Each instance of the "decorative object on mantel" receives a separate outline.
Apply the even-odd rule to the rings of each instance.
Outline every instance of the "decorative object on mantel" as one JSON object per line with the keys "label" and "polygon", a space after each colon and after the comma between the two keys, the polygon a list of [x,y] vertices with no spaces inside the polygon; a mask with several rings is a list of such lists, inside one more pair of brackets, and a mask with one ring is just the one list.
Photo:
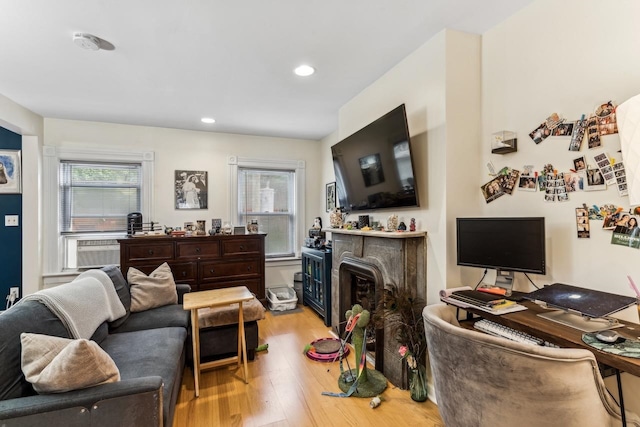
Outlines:
{"label": "decorative object on mantel", "polygon": [[337,207],[336,206],[330,214],[330,224],[331,228],[341,228],[343,224],[345,215],[342,213],[341,208]]}
{"label": "decorative object on mantel", "polygon": [[409,231],[410,230],[412,232],[416,231],[416,223],[415,218],[411,218],[410,221]]}
{"label": "decorative object on mantel", "polygon": [[386,230],[389,231],[396,231],[398,228],[398,216],[395,214],[393,214],[388,217]]}
{"label": "decorative object on mantel", "polygon": [[411,397],[414,401],[423,402],[427,399],[426,363],[425,356],[427,346],[423,321],[421,313],[424,306],[424,301],[416,296],[411,290],[405,288],[401,289],[394,285],[386,285],[383,295],[378,304],[374,318],[377,327],[383,327],[388,328],[391,334],[396,337],[399,347],[398,352],[406,362],[409,375],[409,386],[411,393]]}

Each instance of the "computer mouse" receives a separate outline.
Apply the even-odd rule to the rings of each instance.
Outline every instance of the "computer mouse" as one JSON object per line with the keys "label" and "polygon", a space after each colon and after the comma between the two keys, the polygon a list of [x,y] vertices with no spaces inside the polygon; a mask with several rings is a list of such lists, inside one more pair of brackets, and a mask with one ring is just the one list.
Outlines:
{"label": "computer mouse", "polygon": [[609,343],[613,343],[617,341],[617,340],[622,337],[616,332],[612,330],[604,330],[596,333],[596,338],[602,342]]}

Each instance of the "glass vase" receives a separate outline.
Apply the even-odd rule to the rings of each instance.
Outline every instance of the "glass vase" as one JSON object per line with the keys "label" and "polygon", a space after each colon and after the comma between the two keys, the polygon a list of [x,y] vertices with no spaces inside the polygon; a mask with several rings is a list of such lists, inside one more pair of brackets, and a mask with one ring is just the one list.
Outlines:
{"label": "glass vase", "polygon": [[427,400],[428,396],[427,392],[426,369],[423,365],[419,365],[417,369],[409,369],[409,386],[411,399],[417,402],[423,402]]}

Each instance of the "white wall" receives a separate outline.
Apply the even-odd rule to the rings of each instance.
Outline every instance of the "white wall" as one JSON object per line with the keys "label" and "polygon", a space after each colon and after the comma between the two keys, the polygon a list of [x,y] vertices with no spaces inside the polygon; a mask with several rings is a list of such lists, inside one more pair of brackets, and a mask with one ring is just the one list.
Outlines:
{"label": "white wall", "polygon": [[335,180],[330,153],[330,146],[401,104],[405,103],[411,140],[420,204],[420,208],[372,211],[370,216],[385,223],[391,213],[397,213],[400,220],[408,224],[410,218],[415,216],[418,229],[427,231],[427,283],[418,285],[427,287],[427,299],[430,303],[438,301],[438,291],[447,287],[448,259],[451,255],[447,248],[449,239],[447,230],[454,224],[453,213],[469,210],[468,206],[461,202],[469,191],[469,178],[476,175],[478,155],[467,155],[474,152],[479,135],[480,117],[480,37],[453,31],[443,31],[427,42],[341,108],[339,112],[339,132],[323,140],[323,175],[327,182]]}
{"label": "white wall", "polygon": [[[320,151],[320,144],[316,141],[190,131],[173,129],[54,119],[45,119],[45,144],[62,147],[92,147],[131,151],[153,151],[155,155],[154,197],[153,214],[144,221],[152,220],[163,225],[180,226],[185,222],[205,219],[208,227],[212,218],[230,219],[228,156],[237,156],[271,159],[287,159],[304,160],[306,164],[306,194],[313,195],[305,200],[305,224],[312,225],[314,217],[324,210],[315,194],[325,186],[317,181],[320,168],[317,161]],[[176,169],[208,171],[209,205],[208,210],[175,210],[174,205],[174,173]],[[299,260],[292,262],[267,262],[266,287],[293,285],[293,274],[301,269]]]}
{"label": "white wall", "polygon": [[[611,100],[620,103],[640,92],[640,58],[637,54],[640,29],[636,21],[640,13],[640,2],[629,0],[602,2],[594,0],[571,0],[563,1],[539,0],[506,21],[484,34],[482,65],[483,108],[482,163],[492,161],[497,168],[509,166],[520,170],[525,163],[535,165],[537,171],[549,162],[561,172],[573,168],[573,159],[583,155],[595,166],[591,156],[604,150],[587,150],[585,142],[580,152],[568,152],[568,138],[549,138],[537,145],[527,135],[550,114],[556,112],[571,121],[591,112],[600,104]],[[538,285],[561,282],[617,293],[632,295],[626,278],[628,274],[640,281],[640,250],[610,244],[611,232],[601,229],[602,222],[591,222],[591,239],[576,239],[575,209],[584,203],[588,206],[609,203],[629,209],[628,197],[620,197],[615,188],[611,187],[605,191],[571,193],[569,203],[545,203],[543,193],[516,192],[511,196],[504,196],[489,204],[481,203],[483,215],[525,215],[546,217],[547,230],[547,275],[533,278]],[[506,155],[491,155],[490,150],[490,134],[500,130],[516,131],[518,135],[518,152]],[[620,161],[618,135],[603,137],[605,151]],[[530,290],[523,275],[517,275],[517,285]],[[479,183],[489,180],[484,168],[478,176]]]}

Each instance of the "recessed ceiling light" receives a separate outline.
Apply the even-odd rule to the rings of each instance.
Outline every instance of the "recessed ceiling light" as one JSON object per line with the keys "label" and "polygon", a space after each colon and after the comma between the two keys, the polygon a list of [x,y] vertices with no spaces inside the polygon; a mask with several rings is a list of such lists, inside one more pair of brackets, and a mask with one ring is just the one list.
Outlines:
{"label": "recessed ceiling light", "polygon": [[212,124],[215,123],[215,119],[213,118],[205,117],[201,119],[201,122],[208,124]]}
{"label": "recessed ceiling light", "polygon": [[301,65],[294,69],[294,72],[296,75],[304,77],[309,76],[315,73],[315,69],[312,67],[308,65]]}

